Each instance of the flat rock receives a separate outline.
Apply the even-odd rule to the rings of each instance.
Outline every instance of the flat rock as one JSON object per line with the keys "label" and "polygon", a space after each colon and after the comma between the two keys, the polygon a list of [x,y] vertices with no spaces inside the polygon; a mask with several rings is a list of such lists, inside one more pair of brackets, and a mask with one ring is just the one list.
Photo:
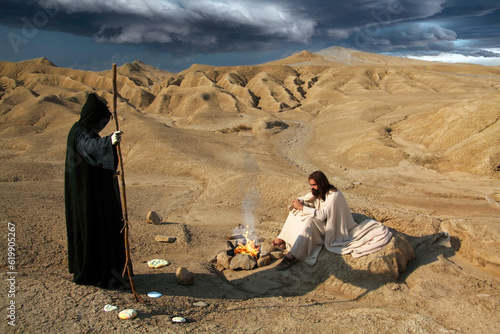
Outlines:
{"label": "flat rock", "polygon": [[500,276],[500,232],[497,227],[499,222],[492,219],[487,221],[472,219],[451,219],[443,222],[443,228],[447,235],[449,243],[457,252],[459,250],[461,255],[468,260],[474,265],[496,276]]}
{"label": "flat rock", "polygon": [[148,261],[148,266],[151,268],[159,268],[164,267],[171,264],[170,263],[170,262],[166,260],[160,259],[154,259]]}
{"label": "flat rock", "polygon": [[268,256],[261,256],[257,261],[257,266],[259,267],[263,267],[269,265],[271,262],[271,258],[268,254]]}
{"label": "flat rock", "polygon": [[316,264],[312,268],[311,275],[328,276],[322,285],[326,290],[330,290],[344,294],[355,298],[363,294],[368,291],[373,290],[389,282],[395,282],[401,273],[405,270],[407,265],[415,256],[414,250],[404,235],[393,230],[393,237],[389,243],[383,248],[380,251],[357,258],[355,258],[350,255],[339,255],[323,250]]}
{"label": "flat rock", "polygon": [[162,294],[158,292],[154,291],[152,292],[150,292],[146,295],[148,295],[148,297],[154,298],[158,298],[162,296]]}
{"label": "flat rock", "polygon": [[275,249],[275,247],[269,242],[262,242],[260,245],[260,252],[263,253],[270,253],[274,251]]}
{"label": "flat rock", "polygon": [[274,251],[270,253],[271,259],[274,260],[280,259],[284,257],[284,252],[282,251]]}
{"label": "flat rock", "polygon": [[209,304],[203,301],[196,301],[198,302],[195,302],[191,305],[195,306],[200,307],[205,307],[209,306]]}
{"label": "flat rock", "polygon": [[241,254],[241,253],[235,255],[230,264],[230,269],[234,270],[241,269],[245,270],[249,270],[255,267],[257,263],[253,257],[247,254]]}
{"label": "flat rock", "polygon": [[155,235],[155,240],[159,242],[170,243],[172,243],[176,241],[176,239],[175,237],[171,237],[162,235],[157,235],[156,237]]}

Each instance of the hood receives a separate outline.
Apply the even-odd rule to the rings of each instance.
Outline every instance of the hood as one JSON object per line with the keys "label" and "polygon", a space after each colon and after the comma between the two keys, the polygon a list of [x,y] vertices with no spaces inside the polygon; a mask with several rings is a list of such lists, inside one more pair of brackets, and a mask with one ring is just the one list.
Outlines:
{"label": "hood", "polygon": [[107,125],[111,117],[111,113],[105,103],[101,101],[96,93],[90,93],[85,103],[82,108],[79,122],[83,124],[90,129],[95,130],[99,132]]}

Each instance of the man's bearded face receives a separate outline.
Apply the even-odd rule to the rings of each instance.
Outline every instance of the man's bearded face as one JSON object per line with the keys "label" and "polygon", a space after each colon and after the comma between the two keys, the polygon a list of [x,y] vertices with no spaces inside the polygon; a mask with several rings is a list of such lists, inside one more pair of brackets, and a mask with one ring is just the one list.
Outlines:
{"label": "man's bearded face", "polygon": [[315,180],[311,179],[310,178],[309,182],[311,189],[311,194],[312,192],[313,196],[318,197],[320,194],[320,190],[318,185],[317,185]]}

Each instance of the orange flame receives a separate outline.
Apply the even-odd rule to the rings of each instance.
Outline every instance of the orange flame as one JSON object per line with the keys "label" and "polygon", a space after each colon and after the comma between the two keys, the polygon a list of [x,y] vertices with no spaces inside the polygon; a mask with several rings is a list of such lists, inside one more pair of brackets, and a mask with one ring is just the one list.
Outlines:
{"label": "orange flame", "polygon": [[239,253],[243,254],[247,254],[251,256],[256,259],[257,259],[258,253],[259,255],[260,246],[255,246],[255,241],[253,240],[248,239],[248,230],[245,234],[246,243],[245,245],[239,244],[234,250],[235,255]]}

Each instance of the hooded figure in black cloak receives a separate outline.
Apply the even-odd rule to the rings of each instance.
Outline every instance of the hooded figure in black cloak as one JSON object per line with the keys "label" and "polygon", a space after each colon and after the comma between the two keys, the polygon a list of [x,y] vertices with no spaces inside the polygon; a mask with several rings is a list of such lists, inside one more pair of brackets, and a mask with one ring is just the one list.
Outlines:
{"label": "hooded figure in black cloak", "polygon": [[116,145],[121,139],[121,132],[117,131],[111,135],[101,138],[98,133],[106,126],[111,118],[111,114],[102,98],[91,92],[83,107],[79,121],[74,124],[68,134],[65,171],[65,200],[68,243],[68,262],[69,272],[74,274],[73,281],[78,284],[92,285],[108,289],[113,289],[127,287],[128,283],[121,277],[125,264],[125,248],[124,237],[121,232],[123,225],[123,216],[116,172],[118,162]]}

